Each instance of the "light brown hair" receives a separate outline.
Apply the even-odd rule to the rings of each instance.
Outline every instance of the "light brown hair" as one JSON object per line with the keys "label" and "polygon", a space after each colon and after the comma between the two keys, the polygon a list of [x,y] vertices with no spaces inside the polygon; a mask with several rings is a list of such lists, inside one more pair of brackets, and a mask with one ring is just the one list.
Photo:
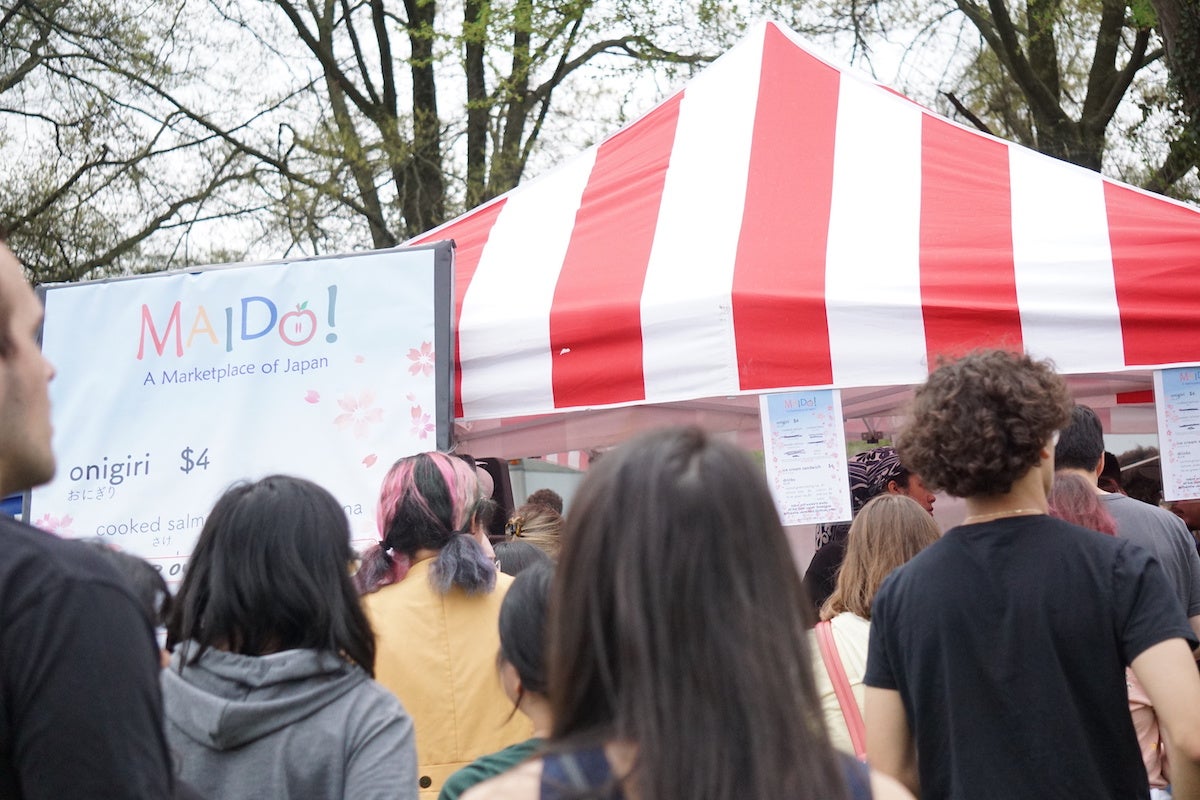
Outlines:
{"label": "light brown hair", "polygon": [[527,503],[515,510],[505,527],[506,542],[519,540],[533,545],[553,559],[557,559],[561,545],[560,535],[564,522],[562,516],[551,507],[536,503]]}
{"label": "light brown hair", "polygon": [[870,500],[854,519],[848,535],[845,558],[838,575],[835,589],[820,610],[823,621],[847,611],[865,619],[871,619],[871,606],[881,584],[889,574],[939,538],[941,534],[931,515],[914,500],[904,495],[883,494]]}

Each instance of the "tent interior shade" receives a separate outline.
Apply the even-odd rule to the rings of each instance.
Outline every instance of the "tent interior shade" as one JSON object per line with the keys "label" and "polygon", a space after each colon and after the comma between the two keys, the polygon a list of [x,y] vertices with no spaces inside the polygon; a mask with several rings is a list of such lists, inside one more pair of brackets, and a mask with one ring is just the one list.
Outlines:
{"label": "tent interior shade", "polygon": [[[454,437],[460,451],[506,458],[514,458],[614,446],[643,430],[670,425],[698,425],[710,431],[728,435],[749,450],[763,449],[757,397],[744,395],[655,404],[641,404],[610,408],[585,409],[535,416],[457,422]],[[1150,371],[1066,376],[1075,400],[1095,408],[1108,434],[1144,434],[1157,432],[1154,403],[1149,399],[1153,389]],[[904,407],[913,395],[911,386],[861,387],[841,391],[848,441],[875,432],[889,439],[903,422]]]}

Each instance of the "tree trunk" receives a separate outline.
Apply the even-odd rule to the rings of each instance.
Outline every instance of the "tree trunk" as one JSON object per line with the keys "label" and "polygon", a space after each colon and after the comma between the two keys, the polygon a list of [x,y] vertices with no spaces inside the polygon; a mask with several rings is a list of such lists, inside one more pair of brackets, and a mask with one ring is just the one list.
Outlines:
{"label": "tree trunk", "polygon": [[484,55],[487,38],[488,6],[486,0],[464,0],[464,66],[466,75],[467,109],[466,149],[467,167],[466,206],[472,208],[485,200],[487,173],[487,144],[490,110],[487,94]]}
{"label": "tree trunk", "polygon": [[436,7],[434,0],[404,0],[407,13],[406,27],[410,41],[413,109],[413,139],[411,153],[404,164],[398,184],[406,238],[414,236],[441,223],[445,217],[445,202],[441,145],[434,66],[435,15]]}

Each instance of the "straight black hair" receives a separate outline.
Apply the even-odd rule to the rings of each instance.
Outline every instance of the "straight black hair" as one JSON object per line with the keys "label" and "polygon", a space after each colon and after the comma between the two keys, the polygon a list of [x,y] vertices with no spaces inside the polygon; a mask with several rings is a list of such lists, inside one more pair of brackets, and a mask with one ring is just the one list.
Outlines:
{"label": "straight black hair", "polygon": [[256,482],[234,485],[219,499],[209,515],[190,560],[168,624],[168,649],[191,639],[199,645],[191,659],[193,664],[207,648],[216,647],[244,655],[257,656],[289,649],[318,649],[340,654],[374,676],[375,639],[348,572],[352,554],[348,521],[342,508],[329,492],[308,480],[276,474]]}
{"label": "straight black hair", "polygon": [[630,742],[637,750],[636,765],[624,779],[630,795],[657,800],[739,800],[744,797],[825,800],[846,796],[845,780],[823,724],[807,644],[808,602],[762,473],[745,454],[693,427],[648,434],[605,456],[582,483],[567,522],[550,611],[548,680],[553,719],[552,747],[566,749],[612,741]]}
{"label": "straight black hair", "polygon": [[498,566],[502,573],[512,576],[516,576],[528,568],[542,563],[549,564],[553,563],[549,555],[531,543],[523,541],[516,540],[512,541],[499,542],[493,546]]}
{"label": "straight black hair", "polygon": [[553,563],[543,554],[544,560],[531,565],[515,578],[502,602],[499,618],[500,656],[515,668],[523,689],[543,695],[547,693],[545,648],[546,644],[546,619],[554,567]]}

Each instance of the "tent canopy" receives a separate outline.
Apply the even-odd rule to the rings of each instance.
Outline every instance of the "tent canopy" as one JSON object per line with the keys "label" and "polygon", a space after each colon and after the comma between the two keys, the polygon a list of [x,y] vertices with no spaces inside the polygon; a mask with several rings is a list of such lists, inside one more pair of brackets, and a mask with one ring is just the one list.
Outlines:
{"label": "tent canopy", "polygon": [[758,436],[757,393],[811,387],[841,387],[846,416],[882,428],[938,359],[982,347],[1006,347],[1053,359],[1081,401],[1108,408],[1110,430],[1153,430],[1153,409],[1145,405],[1153,367],[1200,363],[1200,211],[950,122],[852,70],[840,69],[806,52],[792,32],[766,22],[681,90],[619,132],[539,178],[411,241],[456,240],[456,437],[473,451],[514,457],[608,444],[646,426],[687,421]]}

